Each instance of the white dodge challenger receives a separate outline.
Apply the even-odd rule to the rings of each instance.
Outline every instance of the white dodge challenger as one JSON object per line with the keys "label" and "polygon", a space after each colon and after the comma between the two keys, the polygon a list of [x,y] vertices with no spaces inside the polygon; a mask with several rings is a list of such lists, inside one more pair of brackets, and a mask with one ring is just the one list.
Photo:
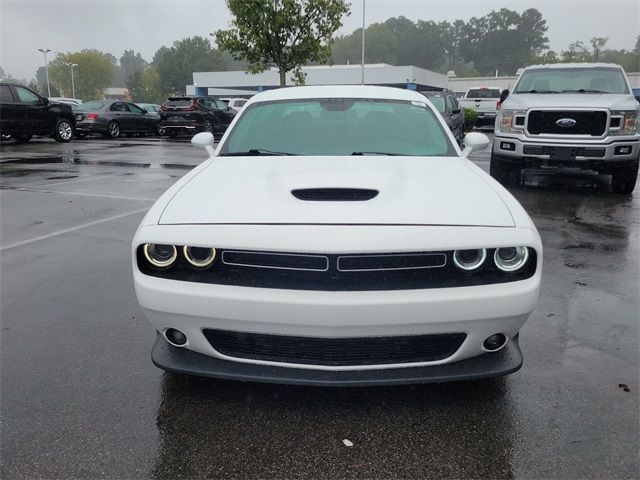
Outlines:
{"label": "white dodge challenger", "polygon": [[146,214],[131,244],[136,297],[158,334],[151,358],[159,368],[174,372],[244,380],[321,385],[361,385],[448,381],[504,375],[518,370],[523,362],[517,334],[534,308],[539,294],[543,248],[536,228],[522,206],[503,187],[466,158],[471,152],[488,146],[488,138],[478,132],[467,135],[462,153],[440,115],[422,95],[408,90],[363,86],[281,88],[255,95],[234,120],[214,152],[212,135],[198,133],[192,142],[205,148],[211,157],[168,189]]}

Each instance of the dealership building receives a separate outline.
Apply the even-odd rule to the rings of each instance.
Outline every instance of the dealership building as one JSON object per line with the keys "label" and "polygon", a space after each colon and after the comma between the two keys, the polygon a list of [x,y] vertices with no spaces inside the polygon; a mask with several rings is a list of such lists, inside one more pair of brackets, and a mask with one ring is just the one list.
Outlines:
{"label": "dealership building", "polygon": [[[445,75],[414,66],[394,66],[386,64],[366,64],[364,70],[364,83],[368,85],[388,86],[416,90],[450,90],[460,95],[473,87],[496,87],[506,90],[516,82],[518,76],[474,77],[456,78],[454,71]],[[193,85],[186,85],[186,94],[191,95],[206,95],[248,97],[258,92],[279,87],[279,77],[277,69],[272,68],[261,73],[251,74],[244,71],[193,72]],[[360,63],[350,65],[324,65],[303,67],[302,71],[306,74],[306,85],[359,85],[362,81],[362,69]],[[640,73],[628,73],[629,80],[636,95],[640,95]],[[287,85],[292,84],[290,72],[287,76]]]}

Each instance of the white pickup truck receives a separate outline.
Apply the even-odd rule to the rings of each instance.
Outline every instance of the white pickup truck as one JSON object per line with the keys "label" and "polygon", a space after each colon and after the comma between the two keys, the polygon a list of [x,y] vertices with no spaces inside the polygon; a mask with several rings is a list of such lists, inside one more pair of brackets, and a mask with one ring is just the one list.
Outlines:
{"label": "white pickup truck", "polygon": [[475,110],[478,114],[475,127],[489,126],[493,127],[497,113],[499,100],[501,92],[500,88],[490,87],[476,87],[468,90],[463,98],[459,100],[460,107]]}
{"label": "white pickup truck", "polygon": [[490,166],[491,175],[505,185],[522,184],[522,169],[543,169],[549,172],[562,168],[591,171],[611,175],[611,188],[615,193],[629,194],[634,190],[637,179],[640,151],[640,105],[633,94],[624,71],[619,65],[599,63],[593,64],[581,63],[530,66],[524,69],[512,91],[504,91],[501,96],[502,101],[495,127],[495,133]]}

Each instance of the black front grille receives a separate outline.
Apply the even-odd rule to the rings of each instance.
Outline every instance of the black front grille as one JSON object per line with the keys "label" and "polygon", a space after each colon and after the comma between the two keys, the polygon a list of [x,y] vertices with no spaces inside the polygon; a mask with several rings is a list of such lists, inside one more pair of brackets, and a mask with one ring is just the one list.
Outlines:
{"label": "black front grille", "polygon": [[310,188],[306,189],[300,189],[292,190],[292,195],[300,200],[311,201],[365,201],[370,200],[378,195],[379,191],[372,189],[346,188]]}
{"label": "black front grille", "polygon": [[472,272],[464,272],[454,266],[452,251],[375,254],[315,254],[311,253],[251,252],[227,249],[220,249],[213,264],[207,268],[195,268],[182,257],[182,246],[177,246],[178,258],[175,264],[166,269],[154,269],[145,259],[142,245],[137,250],[138,269],[146,275],[180,281],[261,288],[269,288],[316,291],[358,291],[401,290],[456,287],[506,283],[530,278],[536,271],[536,251],[530,248],[530,257],[526,266],[517,272],[507,273],[499,271],[492,261],[495,249],[487,249],[487,260],[481,268]]}
{"label": "black front grille", "polygon": [[[536,135],[544,134],[567,135],[587,135],[597,137],[602,136],[605,132],[607,121],[607,113],[603,111],[546,111],[534,110],[529,113],[527,128],[529,134]],[[572,120],[576,123],[571,126],[560,126],[557,122],[562,120]],[[569,125],[573,122],[564,122]]]}
{"label": "black front grille", "polygon": [[604,148],[574,147],[539,146],[531,145],[525,145],[523,148],[523,155],[546,155],[555,156],[560,154],[563,149],[568,150],[567,155],[574,158],[578,156],[583,157],[603,158],[606,152]]}
{"label": "black front grille", "polygon": [[332,338],[273,335],[206,329],[202,331],[213,348],[220,353],[231,357],[257,360],[314,365],[342,366],[374,365],[425,362],[443,360],[453,355],[460,347],[466,337],[466,333],[453,333],[409,336]]}

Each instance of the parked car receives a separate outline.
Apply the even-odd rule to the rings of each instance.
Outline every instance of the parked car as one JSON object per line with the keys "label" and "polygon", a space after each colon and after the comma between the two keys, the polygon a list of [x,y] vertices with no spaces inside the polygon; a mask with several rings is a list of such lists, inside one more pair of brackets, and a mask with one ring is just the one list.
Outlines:
{"label": "parked car", "polygon": [[373,86],[313,86],[271,90],[254,95],[214,151],[212,134],[201,132],[191,142],[204,147],[211,157],[174,184],[148,211],[131,242],[136,297],[158,333],[151,359],[158,367],[174,372],[258,381],[331,385],[354,385],[458,380],[508,374],[522,366],[517,334],[536,304],[541,280],[542,245],[534,224],[514,196],[467,159],[470,152],[487,147],[490,139],[478,132],[467,135],[462,153],[440,114],[415,91]]}
{"label": "parked car", "polygon": [[64,97],[48,97],[49,101],[54,102],[67,104],[72,106],[73,107],[77,106],[83,103],[83,101],[79,99]]}
{"label": "parked car", "polygon": [[222,136],[237,113],[218,98],[210,97],[186,97],[171,97],[162,105],[160,113],[160,127],[165,129],[167,135],[174,137],[182,133],[187,133],[191,134],[203,131]]}
{"label": "parked car", "polygon": [[18,84],[2,82],[0,86],[0,137],[5,138],[9,135],[16,141],[21,143],[29,141],[34,135],[49,136],[60,142],[68,142],[73,138],[75,127],[75,121],[71,106],[52,102],[26,87]]}
{"label": "parked car", "polygon": [[489,87],[476,87],[468,90],[465,95],[460,101],[461,108],[468,108],[476,111],[478,115],[476,122],[476,127],[484,127],[488,126],[493,128],[495,123],[501,91],[499,88]]}
{"label": "parked car", "polygon": [[453,92],[433,91],[421,91],[421,93],[427,97],[440,113],[459,144],[461,144],[464,136],[464,114]]}
{"label": "parked car", "polygon": [[75,108],[77,136],[83,137],[91,133],[97,133],[112,138],[117,138],[124,134],[158,134],[159,116],[144,109],[131,102],[95,100],[85,103]]}
{"label": "parked car", "polygon": [[243,98],[220,98],[225,104],[232,109],[237,112],[240,112],[247,101],[247,99]]}
{"label": "parked car", "polygon": [[638,130],[640,119],[640,105],[635,99],[623,69],[619,65],[579,63],[530,66],[524,69],[512,91],[504,91],[497,121],[490,166],[491,175],[506,185],[521,184],[522,170],[528,168],[558,169],[566,167],[611,175],[611,188],[615,193],[630,194],[636,185],[640,152],[640,138]]}

